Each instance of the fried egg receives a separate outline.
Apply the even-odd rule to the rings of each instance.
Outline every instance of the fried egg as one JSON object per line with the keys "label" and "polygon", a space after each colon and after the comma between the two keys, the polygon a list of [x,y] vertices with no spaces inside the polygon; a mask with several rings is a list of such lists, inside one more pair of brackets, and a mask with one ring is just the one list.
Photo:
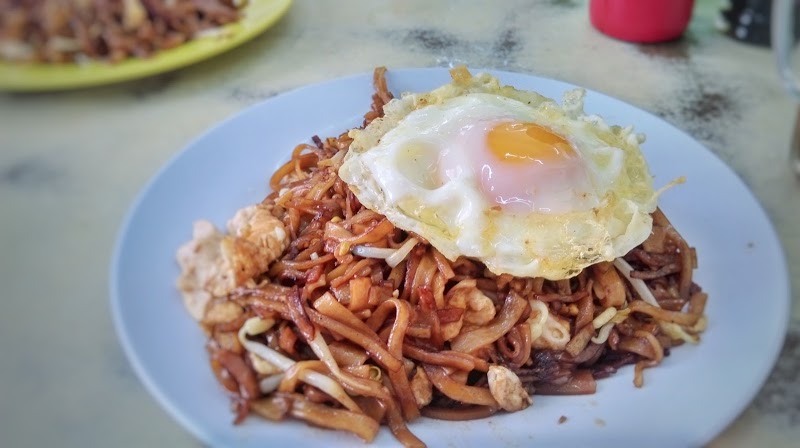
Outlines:
{"label": "fried egg", "polygon": [[463,256],[480,260],[492,273],[557,280],[574,276],[587,266],[624,255],[647,238],[652,228],[651,213],[655,210],[658,196],[652,186],[652,179],[640,149],[644,137],[634,133],[632,127],[609,126],[602,118],[583,113],[584,90],[578,89],[566,92],[561,105],[536,93],[500,85],[498,80],[484,73],[473,77],[464,68],[452,71],[454,82],[424,94],[407,94],[386,104],[384,117],[373,121],[364,129],[350,131],[353,142],[338,172],[363,205],[386,216],[395,226],[422,236],[451,261]]}

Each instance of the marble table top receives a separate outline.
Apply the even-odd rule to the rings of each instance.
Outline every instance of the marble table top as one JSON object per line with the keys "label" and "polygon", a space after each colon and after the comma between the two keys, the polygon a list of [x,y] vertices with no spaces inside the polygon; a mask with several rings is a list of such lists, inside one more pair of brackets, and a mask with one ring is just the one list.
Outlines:
{"label": "marble table top", "polygon": [[211,125],[257,102],[296,87],[349,74],[367,72],[382,64],[390,68],[458,65],[503,69],[560,79],[611,95],[658,115],[694,136],[734,169],[755,194],[776,227],[787,255],[794,291],[790,329],[781,357],[767,384],[743,414],[711,444],[716,447],[791,446],[800,438],[800,388],[795,380],[800,363],[800,186],[786,160],[797,107],[781,87],[770,50],[739,43],[715,31],[714,20],[722,1],[699,1],[687,35],[679,41],[649,47],[612,40],[590,27],[585,0],[511,0],[492,6],[482,1],[298,1],[278,24],[250,43],[215,58],[178,71],[138,81],[97,88],[45,94],[0,94],[0,280],[4,309],[0,316],[0,446],[195,446],[199,444],[161,409],[135,377],[117,340],[110,317],[107,279],[112,246],[124,213],[141,187],[167,159]]}

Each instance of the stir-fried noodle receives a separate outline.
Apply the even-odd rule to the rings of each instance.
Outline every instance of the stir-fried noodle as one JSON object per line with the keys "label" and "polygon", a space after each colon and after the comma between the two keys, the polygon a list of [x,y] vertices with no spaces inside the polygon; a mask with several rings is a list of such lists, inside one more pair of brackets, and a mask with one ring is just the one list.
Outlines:
{"label": "stir-fried noodle", "polygon": [[172,48],[215,30],[224,25],[239,20],[241,14],[239,10],[247,2],[239,0],[0,0],[0,59],[15,61],[57,63],[95,59],[117,62],[133,57],[147,57],[160,50]]}
{"label": "stir-fried noodle", "polygon": [[[463,257],[451,263],[420,236],[395,228],[385,217],[362,206],[336,172],[351,141],[346,134],[297,146],[288,161],[269,179],[273,192],[256,208],[283,226],[269,234],[285,243],[277,249],[265,243],[275,260],[268,266],[255,267],[256,277],[237,280],[225,295],[211,299],[197,316],[208,333],[211,367],[224,388],[234,397],[237,422],[252,414],[276,421],[292,417],[323,427],[349,431],[370,442],[383,424],[406,446],[423,445],[405,425],[421,416],[445,420],[474,419],[527,407],[535,394],[593,394],[596,380],[613,374],[623,365],[634,364],[633,381],[638,388],[643,384],[644,370],[658,365],[674,346],[696,341],[705,324],[704,310],[706,296],[692,280],[696,254],[659,209],[653,214],[654,224],[650,238],[617,261],[593,265],[571,279],[556,281],[491,274],[481,263]],[[392,98],[384,79],[384,69],[377,69],[372,109],[365,116],[365,125],[382,114],[382,106]],[[247,238],[247,231],[239,230],[238,237]],[[242,272],[253,267],[244,262]]]}

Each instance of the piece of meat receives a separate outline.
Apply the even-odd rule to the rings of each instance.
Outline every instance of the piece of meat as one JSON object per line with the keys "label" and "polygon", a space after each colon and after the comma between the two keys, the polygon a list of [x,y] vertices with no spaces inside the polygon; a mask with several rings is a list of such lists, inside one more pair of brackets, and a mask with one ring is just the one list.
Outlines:
{"label": "piece of meat", "polygon": [[229,235],[223,234],[208,221],[197,221],[194,226],[193,239],[179,248],[176,256],[182,272],[176,285],[183,294],[185,305],[193,317],[198,320],[203,319],[209,301],[214,297],[223,297],[229,294],[237,287],[267,270],[271,262],[281,255],[288,245],[288,236],[280,220],[272,216],[264,206],[251,206],[239,211],[228,224]]}
{"label": "piece of meat", "polygon": [[432,384],[426,373],[421,367],[417,366],[415,374],[411,380],[410,385],[414,398],[418,407],[422,408],[431,403],[433,395],[432,392]]}
{"label": "piece of meat", "polygon": [[463,316],[457,321],[448,323],[442,326],[442,336],[444,340],[451,340],[459,334],[464,325],[471,326],[478,326],[486,324],[494,318],[496,314],[496,310],[493,301],[477,288],[475,279],[467,279],[461,281],[450,289],[445,297],[445,302],[448,308],[459,308],[464,310]]}
{"label": "piece of meat", "polygon": [[501,366],[494,365],[490,367],[487,375],[489,388],[492,397],[497,401],[501,408],[509,412],[515,412],[526,408],[532,404],[532,400],[523,386],[518,376],[510,370]]}
{"label": "piece of meat", "polygon": [[254,205],[239,210],[227,224],[227,228],[230,235],[244,239],[258,246],[262,254],[271,261],[279,257],[289,244],[289,237],[281,221],[272,215],[268,207],[261,205]]}

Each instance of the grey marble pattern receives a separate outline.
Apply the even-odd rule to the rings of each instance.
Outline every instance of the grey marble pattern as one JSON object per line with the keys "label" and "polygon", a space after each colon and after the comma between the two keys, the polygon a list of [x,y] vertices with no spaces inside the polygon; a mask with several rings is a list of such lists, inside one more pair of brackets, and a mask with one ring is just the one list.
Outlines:
{"label": "grey marble pattern", "polygon": [[788,165],[788,148],[796,107],[781,88],[770,51],[734,42],[714,30],[714,16],[721,2],[698,0],[689,32],[681,41],[644,47],[609,39],[590,27],[585,0],[510,0],[492,8],[482,1],[360,1],[319,2],[297,0],[285,18],[252,42],[207,61],[163,75],[115,85],[47,94],[0,94],[0,278],[4,308],[0,318],[0,446],[198,446],[197,442],[165,413],[146,392],[133,373],[118,344],[109,315],[107,274],[113,243],[123,216],[142,185],[176,152],[205,129],[243,109],[286,90],[340,76],[366,72],[381,64],[390,68],[458,65],[504,69],[560,79],[614,96],[660,116],[699,140],[736,171],[757,196],[777,229],[787,256],[794,290],[791,329],[777,365],[762,391],[738,420],[712,443],[712,447],[794,446],[800,438],[800,389],[796,380],[800,354],[800,186]]}

